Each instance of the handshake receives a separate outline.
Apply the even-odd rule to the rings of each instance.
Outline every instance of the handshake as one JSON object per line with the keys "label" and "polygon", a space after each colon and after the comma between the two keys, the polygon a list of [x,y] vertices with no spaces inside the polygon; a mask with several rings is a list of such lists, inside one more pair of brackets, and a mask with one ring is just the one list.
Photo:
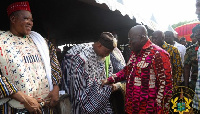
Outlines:
{"label": "handshake", "polygon": [[111,84],[107,79],[105,80],[101,80],[102,84],[101,82],[101,87],[105,86],[103,85],[108,85],[112,86],[112,92],[113,92],[119,89],[120,88],[122,88],[122,86],[120,82],[113,84]]}

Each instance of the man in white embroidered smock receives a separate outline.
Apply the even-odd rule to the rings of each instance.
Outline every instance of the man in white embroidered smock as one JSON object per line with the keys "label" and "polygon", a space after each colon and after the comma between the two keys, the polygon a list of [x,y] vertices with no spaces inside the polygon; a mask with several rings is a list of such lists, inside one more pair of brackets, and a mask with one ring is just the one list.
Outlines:
{"label": "man in white embroidered smock", "polygon": [[[116,40],[111,33],[107,32],[103,32],[97,42],[91,43],[87,43],[79,44],[74,46],[68,51],[64,58],[64,60],[62,64],[62,68],[65,68],[61,71],[63,72],[67,88],[66,87],[67,92],[70,96],[70,98],[72,109],[72,113],[75,114],[112,114],[113,112],[110,105],[109,100],[111,92],[118,89],[119,85],[118,86],[116,85],[101,87],[101,80],[106,78],[105,61],[105,57],[109,55],[117,45],[117,41]],[[113,68],[112,69],[112,64],[109,64],[109,69],[108,73],[111,77]]]}
{"label": "man in white embroidered smock", "polygon": [[60,83],[61,73],[60,66],[57,59],[55,49],[53,45],[48,41],[47,41],[39,34],[35,32],[31,31],[33,25],[33,21],[31,12],[28,1],[24,1],[22,2],[16,2],[9,5],[7,9],[7,13],[10,20],[10,31],[0,31],[0,93],[0,113],[5,114],[25,114],[29,113],[38,114],[46,113],[44,114],[53,113],[53,107],[58,103],[59,97],[59,89],[58,84]]}

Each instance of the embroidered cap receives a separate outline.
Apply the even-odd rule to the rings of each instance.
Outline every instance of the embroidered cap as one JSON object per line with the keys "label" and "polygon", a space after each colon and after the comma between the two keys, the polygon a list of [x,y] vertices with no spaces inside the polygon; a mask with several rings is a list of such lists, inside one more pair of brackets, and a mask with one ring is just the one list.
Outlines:
{"label": "embroidered cap", "polygon": [[108,32],[103,32],[100,37],[99,40],[100,43],[107,48],[113,50],[116,46],[117,48],[117,41],[115,37],[114,39],[114,35],[113,37],[112,33]]}
{"label": "embroidered cap", "polygon": [[23,10],[30,11],[31,12],[30,8],[29,3],[28,1],[24,1],[22,2],[17,2],[13,3],[8,6],[7,11],[8,16],[10,16],[10,14],[16,11]]}

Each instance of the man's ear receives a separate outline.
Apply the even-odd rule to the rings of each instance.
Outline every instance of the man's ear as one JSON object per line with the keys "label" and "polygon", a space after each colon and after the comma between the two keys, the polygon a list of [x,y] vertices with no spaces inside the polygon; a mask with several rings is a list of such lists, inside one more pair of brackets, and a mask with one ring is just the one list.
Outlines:
{"label": "man's ear", "polygon": [[142,42],[146,41],[146,37],[148,36],[142,35],[141,36],[141,42]]}
{"label": "man's ear", "polygon": [[11,23],[15,23],[16,17],[13,15],[10,16],[10,21]]}
{"label": "man's ear", "polygon": [[163,38],[160,40],[165,41],[165,37],[161,37]]}
{"label": "man's ear", "polygon": [[99,42],[97,42],[97,47],[100,48],[102,47],[102,44]]}

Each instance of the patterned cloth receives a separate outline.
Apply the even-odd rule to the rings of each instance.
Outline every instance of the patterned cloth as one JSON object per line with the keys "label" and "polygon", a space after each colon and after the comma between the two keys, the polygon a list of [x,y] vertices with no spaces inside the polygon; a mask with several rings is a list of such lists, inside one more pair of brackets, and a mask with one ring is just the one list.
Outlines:
{"label": "patterned cloth", "polygon": [[179,52],[177,48],[171,45],[166,43],[165,41],[164,44],[163,43],[162,48],[170,54],[170,60],[172,68],[173,85],[173,87],[175,87],[181,84],[181,79],[183,71],[182,63],[181,61],[181,57]]}
{"label": "patterned cloth", "polygon": [[200,99],[200,49],[199,47],[197,55],[198,59],[198,76],[195,89],[195,93],[193,101],[193,108],[198,109],[196,110],[200,110],[200,105],[199,107],[200,103],[199,105]]}
{"label": "patterned cloth", "polygon": [[124,57],[123,56],[120,50],[116,47],[115,49],[114,47],[114,49],[110,55],[110,59],[113,67],[113,73],[116,73],[123,69],[126,64],[125,63]]}
{"label": "patterned cloth", "polygon": [[[126,94],[125,109],[126,113],[131,114],[152,114],[165,113],[163,112],[162,111],[162,102],[165,95],[165,100],[169,100],[170,96],[171,96],[172,82],[172,74],[169,54],[164,50],[154,44],[153,45],[149,39],[148,41],[143,47],[140,53],[136,55],[137,54],[133,53],[127,65],[125,68],[112,77],[108,78],[109,82],[114,83],[125,80],[127,81],[126,88]],[[168,90],[169,94],[167,95]]]}
{"label": "patterned cloth", "polygon": [[[17,101],[13,100],[13,99],[8,102],[7,101],[6,97],[10,96],[10,95],[15,93],[20,90],[21,91],[25,94],[32,96],[36,98],[44,98],[48,95],[49,91],[49,86],[41,56],[36,46],[33,42],[33,41],[28,34],[26,37],[27,38],[23,38],[15,36],[10,32],[9,31],[5,32],[4,31],[0,31],[0,60],[1,58],[0,67],[1,74],[0,77],[0,97],[1,103],[0,109],[1,113],[6,114],[8,114],[15,109],[10,107],[20,107],[21,104]],[[54,46],[49,42],[48,41],[48,45],[50,50],[51,70],[52,76],[52,80],[54,85],[58,85],[60,81],[61,76],[61,72],[59,63],[58,63]],[[3,103],[5,104],[3,106],[2,103]]]}
{"label": "patterned cloth", "polygon": [[197,80],[198,71],[198,67],[197,54],[198,48],[199,46],[198,41],[197,43],[187,48],[184,60],[184,65],[186,65],[186,64],[190,66],[191,66],[191,76],[190,74],[191,78],[191,81],[195,82],[193,83],[195,84]]}
{"label": "patterned cloth", "polygon": [[[106,79],[105,66],[105,58],[102,58],[97,55],[94,51],[93,47],[93,43],[85,43],[83,44],[79,44],[72,47],[67,53],[64,58],[64,60],[62,63],[63,72],[65,80],[66,86],[66,90],[67,92],[70,96],[72,108],[72,113],[75,114],[111,114],[112,110],[109,102],[109,98],[111,93],[111,87],[109,86],[101,87],[101,80]],[[111,76],[112,72],[112,66],[113,65],[109,64],[109,73]]]}

